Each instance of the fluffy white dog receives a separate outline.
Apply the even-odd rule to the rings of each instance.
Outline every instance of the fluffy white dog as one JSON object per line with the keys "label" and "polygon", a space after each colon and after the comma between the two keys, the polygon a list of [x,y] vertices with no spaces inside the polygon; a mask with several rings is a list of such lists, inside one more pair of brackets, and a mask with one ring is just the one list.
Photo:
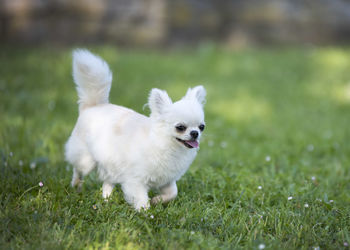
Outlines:
{"label": "fluffy white dog", "polygon": [[157,89],[152,89],[149,96],[148,103],[151,113],[150,118],[124,107],[110,104],[108,99],[112,80],[112,74],[106,62],[86,50],[74,50],[73,57],[73,75],[79,98],[79,117],[71,135],[65,146],[65,159],[74,166],[72,186],[81,186],[83,177],[97,167],[99,178],[103,181],[102,194],[104,198],[109,198],[116,183],[121,185],[126,201],[138,210],[149,207],[148,191],[155,188],[160,194],[152,199],[150,203],[167,202],[175,198],[177,194],[177,188],[176,183],[187,170],[197,154],[201,134],[205,127],[203,107],[205,101],[206,91],[201,85],[189,90],[182,99],[173,103],[165,91]]}

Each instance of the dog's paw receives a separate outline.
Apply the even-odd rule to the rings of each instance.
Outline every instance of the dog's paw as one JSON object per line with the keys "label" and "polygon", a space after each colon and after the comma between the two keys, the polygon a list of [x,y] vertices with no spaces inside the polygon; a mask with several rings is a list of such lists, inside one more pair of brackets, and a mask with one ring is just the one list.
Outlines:
{"label": "dog's paw", "polygon": [[110,184],[105,182],[104,184],[103,182],[102,191],[102,195],[104,199],[108,199],[110,197],[114,187],[114,185]]}
{"label": "dog's paw", "polygon": [[162,201],[163,200],[161,195],[160,195],[153,197],[151,200],[151,204],[154,205],[158,203],[161,203]]}
{"label": "dog's paw", "polygon": [[135,210],[139,212],[148,210],[150,206],[150,203],[149,202],[145,203],[143,202],[139,202],[134,205]]}

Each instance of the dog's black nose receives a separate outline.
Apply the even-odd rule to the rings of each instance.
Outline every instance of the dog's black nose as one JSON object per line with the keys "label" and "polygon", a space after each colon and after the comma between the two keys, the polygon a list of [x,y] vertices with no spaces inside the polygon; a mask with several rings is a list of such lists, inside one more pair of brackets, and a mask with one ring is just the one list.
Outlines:
{"label": "dog's black nose", "polygon": [[190,134],[193,139],[197,139],[199,134],[197,131],[194,130],[190,132]]}

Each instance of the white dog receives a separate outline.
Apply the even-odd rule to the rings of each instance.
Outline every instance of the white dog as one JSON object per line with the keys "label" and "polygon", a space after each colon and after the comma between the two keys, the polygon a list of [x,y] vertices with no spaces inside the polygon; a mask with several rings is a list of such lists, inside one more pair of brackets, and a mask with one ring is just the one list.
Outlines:
{"label": "white dog", "polygon": [[167,202],[175,198],[177,194],[177,188],[176,183],[187,170],[197,154],[201,134],[205,127],[203,107],[205,101],[206,91],[201,85],[189,90],[182,99],[173,103],[166,92],[158,89],[151,89],[148,102],[151,112],[150,118],[124,107],[110,104],[108,99],[112,80],[112,74],[106,62],[86,50],[76,50],[73,54],[73,75],[79,98],[79,117],[71,135],[65,146],[65,159],[75,167],[71,185],[81,187],[82,177],[90,172],[97,166],[99,178],[103,181],[102,194],[104,198],[108,198],[111,194],[115,184],[120,184],[127,202],[133,205],[136,210],[149,208],[148,190],[153,189],[159,190],[160,194],[152,199],[150,203]]}

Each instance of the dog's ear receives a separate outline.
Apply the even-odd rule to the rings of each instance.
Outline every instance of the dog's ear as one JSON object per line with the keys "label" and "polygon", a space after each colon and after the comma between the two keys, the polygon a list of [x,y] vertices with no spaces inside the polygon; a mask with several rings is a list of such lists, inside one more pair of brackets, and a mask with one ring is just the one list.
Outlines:
{"label": "dog's ear", "polygon": [[172,101],[168,95],[167,92],[159,89],[154,88],[154,89],[151,90],[148,101],[148,104],[150,108],[151,112],[151,116],[157,115],[162,115],[167,108],[168,107],[172,104]]}
{"label": "dog's ear", "polygon": [[206,101],[205,96],[206,98],[206,92],[205,88],[201,85],[192,88],[189,88],[184,98],[185,99],[194,99],[198,101],[203,107]]}

